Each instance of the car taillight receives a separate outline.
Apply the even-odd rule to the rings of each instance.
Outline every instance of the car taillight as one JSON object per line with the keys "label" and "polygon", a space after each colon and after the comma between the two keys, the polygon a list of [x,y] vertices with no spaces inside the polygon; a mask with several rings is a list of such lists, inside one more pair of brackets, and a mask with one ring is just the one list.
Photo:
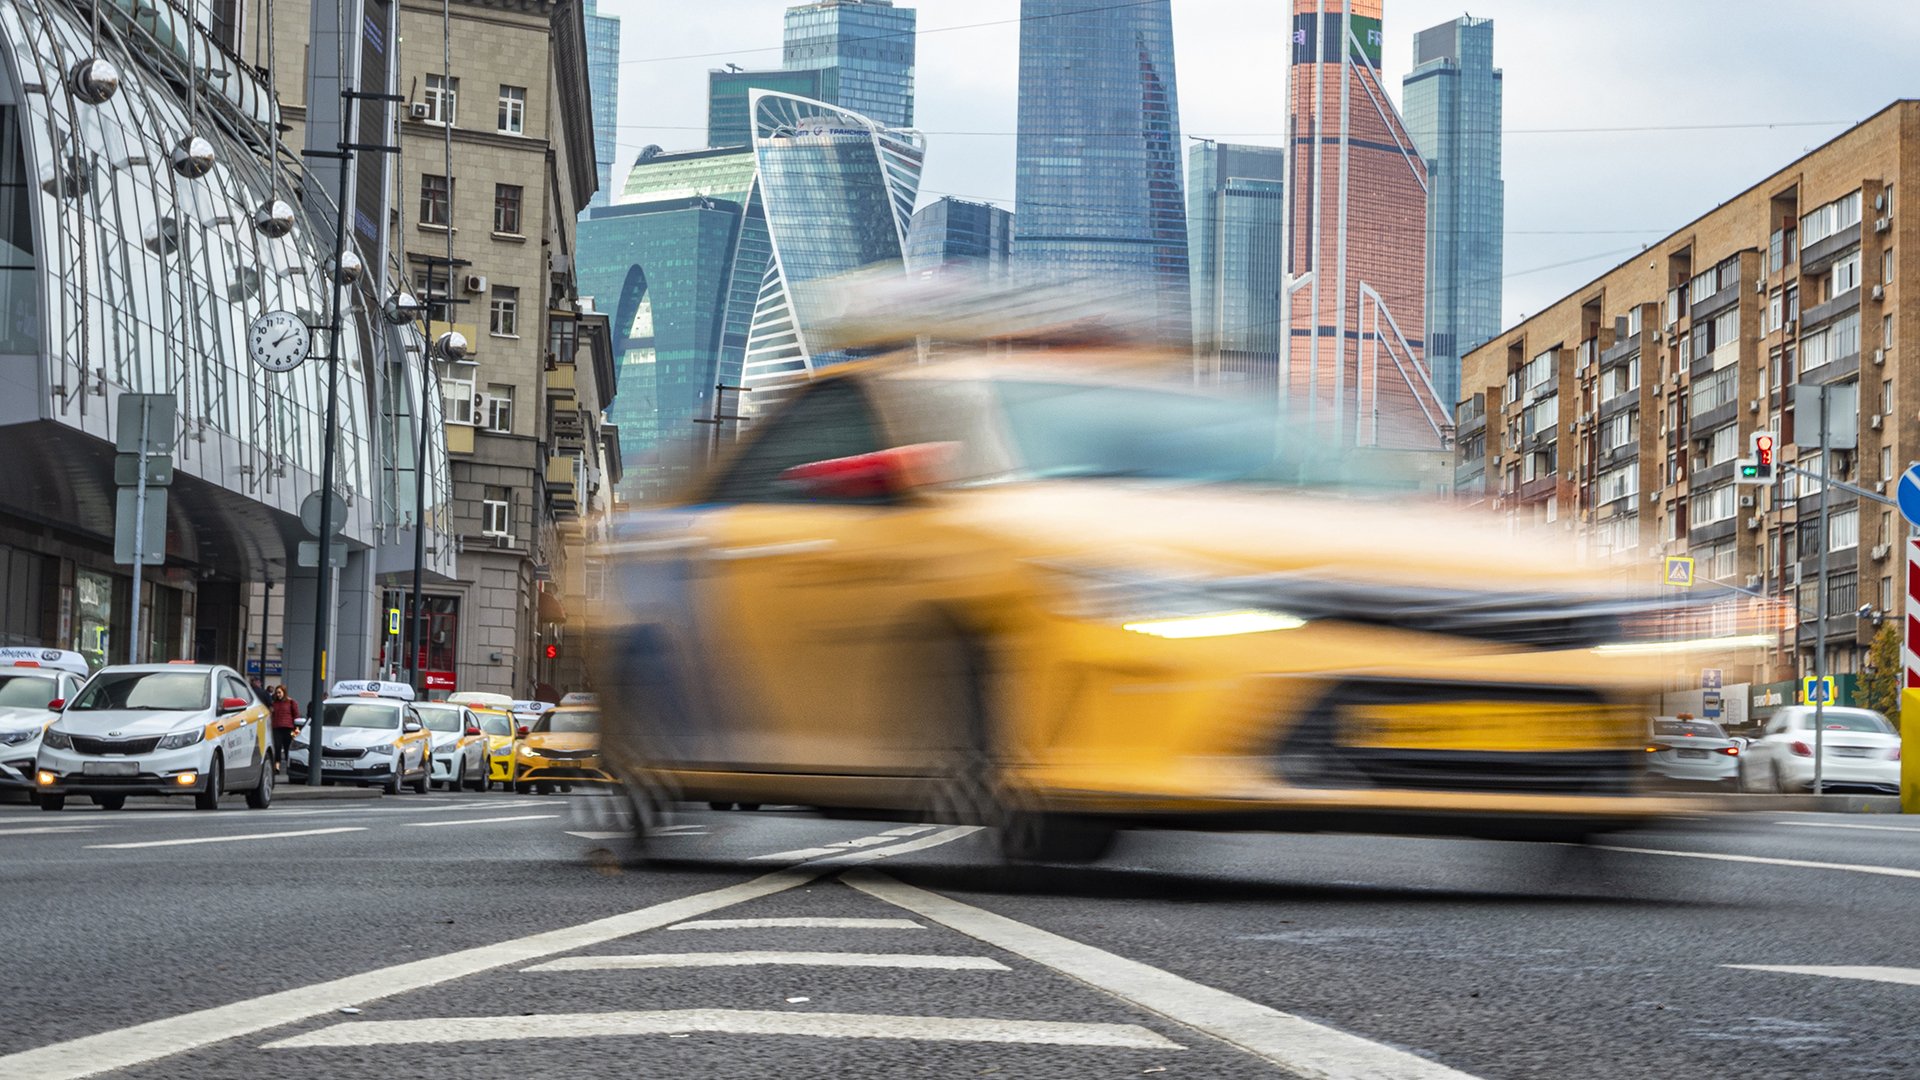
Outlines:
{"label": "car taillight", "polygon": [[1813,757],[1811,748],[1804,742],[1796,740],[1790,744],[1790,750],[1795,756],[1806,757]]}
{"label": "car taillight", "polygon": [[1740,752],[1739,747],[1727,747],[1721,748],[1721,752],[1729,756],[1738,756]]}
{"label": "car taillight", "polygon": [[1891,750],[1889,756],[1891,760],[1900,761],[1902,754],[1902,747],[1896,744]]}

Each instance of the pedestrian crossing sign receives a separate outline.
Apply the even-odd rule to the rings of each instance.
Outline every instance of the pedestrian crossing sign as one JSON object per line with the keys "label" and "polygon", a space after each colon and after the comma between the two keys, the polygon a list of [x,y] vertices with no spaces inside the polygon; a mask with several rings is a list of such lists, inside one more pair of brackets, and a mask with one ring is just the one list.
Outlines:
{"label": "pedestrian crossing sign", "polygon": [[397,637],[401,631],[401,608],[389,608],[388,633]]}
{"label": "pedestrian crossing sign", "polygon": [[1688,556],[1668,556],[1665,560],[1665,585],[1690,589],[1694,584],[1695,559]]}
{"label": "pedestrian crossing sign", "polygon": [[1806,705],[1833,705],[1835,684],[1833,677],[1829,676],[1824,678],[1807,677],[1803,678],[1802,696]]}

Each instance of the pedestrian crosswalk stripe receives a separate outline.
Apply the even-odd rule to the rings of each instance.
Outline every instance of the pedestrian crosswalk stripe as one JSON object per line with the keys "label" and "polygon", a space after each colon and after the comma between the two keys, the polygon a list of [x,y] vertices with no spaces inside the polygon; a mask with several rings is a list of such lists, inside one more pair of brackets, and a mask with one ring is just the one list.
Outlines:
{"label": "pedestrian crosswalk stripe", "polygon": [[1734,969],[1805,975],[1920,986],[1920,969],[1877,966],[1799,966],[1743,965],[1722,965]]}
{"label": "pedestrian crosswalk stripe", "polygon": [[442,1018],[345,1022],[267,1044],[266,1049],[506,1042],[546,1039],[700,1033],[906,1040],[1178,1050],[1184,1047],[1140,1025],[922,1016],[703,1009],[676,1010]]}
{"label": "pedestrian crosswalk stripe", "polygon": [[766,917],[761,918],[712,919],[683,922],[666,928],[670,930],[721,930],[773,928],[923,930],[923,925],[910,919],[890,918],[816,917]]}
{"label": "pedestrian crosswalk stripe", "polygon": [[779,951],[740,951],[734,952],[602,955],[565,957],[522,969],[529,972],[593,971],[746,966],[800,966],[937,970],[1009,970],[1005,964],[987,957],[957,955]]}

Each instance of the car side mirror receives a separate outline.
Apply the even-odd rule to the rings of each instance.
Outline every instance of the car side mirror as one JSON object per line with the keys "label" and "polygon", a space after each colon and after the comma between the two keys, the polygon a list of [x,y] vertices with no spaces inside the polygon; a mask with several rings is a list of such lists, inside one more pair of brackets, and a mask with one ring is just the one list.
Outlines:
{"label": "car side mirror", "polygon": [[516,730],[516,737],[525,737],[531,734],[531,728],[523,725],[518,727]]}
{"label": "car side mirror", "polygon": [[50,711],[58,711],[62,709],[66,703],[65,698],[55,698],[48,702],[47,709]]}
{"label": "car side mirror", "polygon": [[403,732],[407,734],[412,734],[417,733],[423,730],[423,726],[420,723],[409,721],[403,724]]}
{"label": "car side mirror", "polygon": [[469,726],[464,729],[464,734],[467,736],[476,736],[482,733],[481,729],[477,726]]}
{"label": "car side mirror", "polygon": [[220,712],[227,713],[245,710],[251,704],[247,699],[238,697],[226,697],[220,701]]}
{"label": "car side mirror", "polygon": [[951,459],[958,444],[944,442],[903,445],[871,453],[805,463],[785,470],[780,478],[812,497],[837,500],[875,499],[892,497],[939,481],[945,475],[944,467]]}

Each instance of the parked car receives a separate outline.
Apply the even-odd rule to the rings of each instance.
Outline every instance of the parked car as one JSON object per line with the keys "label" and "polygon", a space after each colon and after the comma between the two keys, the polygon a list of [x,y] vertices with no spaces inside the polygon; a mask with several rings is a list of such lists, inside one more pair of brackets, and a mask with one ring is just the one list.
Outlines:
{"label": "parked car", "polygon": [[1737,784],[1739,776],[1739,760],[1746,740],[1731,737],[1715,722],[1680,717],[1658,717],[1653,721],[1646,749],[1649,772],[1658,779],[1675,784]]}
{"label": "parked car", "polygon": [[1820,719],[1824,730],[1815,733],[1815,709],[1811,706],[1794,706],[1778,710],[1767,725],[1761,738],[1754,741],[1742,757],[1741,787],[1749,791],[1800,792],[1812,789],[1816,746],[1821,750],[1821,773],[1824,791],[1900,794],[1900,738],[1887,718],[1875,711],[1848,707],[1827,707]]}

